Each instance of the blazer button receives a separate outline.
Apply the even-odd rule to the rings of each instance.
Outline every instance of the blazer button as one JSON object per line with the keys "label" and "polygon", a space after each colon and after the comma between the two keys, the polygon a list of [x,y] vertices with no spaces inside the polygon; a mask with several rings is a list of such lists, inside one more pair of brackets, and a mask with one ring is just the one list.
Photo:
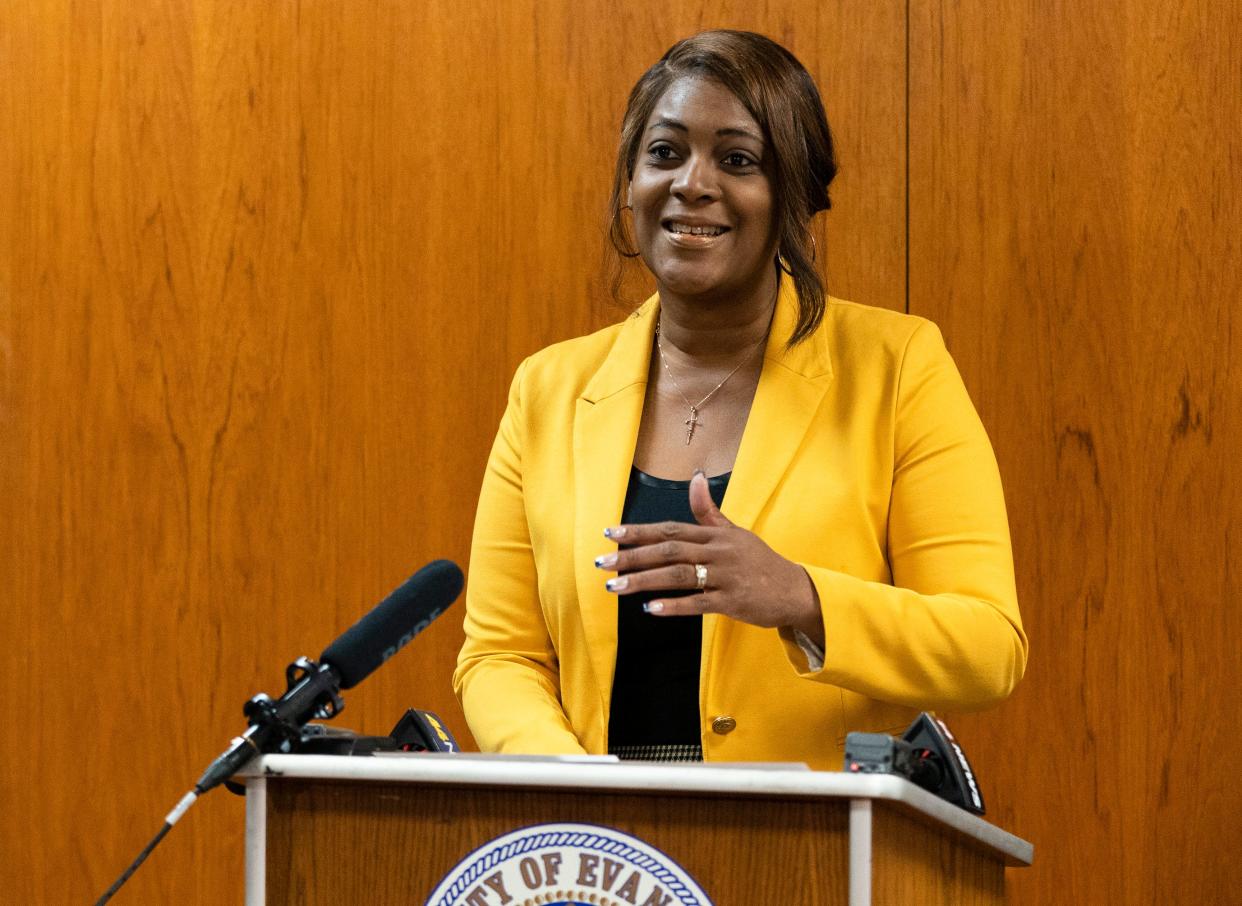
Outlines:
{"label": "blazer button", "polygon": [[737,724],[736,720],[729,716],[718,716],[712,720],[712,731],[719,735],[726,735],[732,732],[736,728]]}

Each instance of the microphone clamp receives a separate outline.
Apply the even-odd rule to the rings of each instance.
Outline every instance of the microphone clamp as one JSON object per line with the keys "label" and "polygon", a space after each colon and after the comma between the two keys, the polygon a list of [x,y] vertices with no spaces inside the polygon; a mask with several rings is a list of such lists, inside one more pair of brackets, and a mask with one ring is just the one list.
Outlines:
{"label": "microphone clamp", "polygon": [[301,656],[286,668],[286,692],[276,701],[265,693],[257,693],[243,706],[243,713],[251,727],[262,728],[263,751],[291,751],[298,741],[303,727],[309,719],[333,719],[344,707],[344,702],[339,693],[340,680],[333,668]]}

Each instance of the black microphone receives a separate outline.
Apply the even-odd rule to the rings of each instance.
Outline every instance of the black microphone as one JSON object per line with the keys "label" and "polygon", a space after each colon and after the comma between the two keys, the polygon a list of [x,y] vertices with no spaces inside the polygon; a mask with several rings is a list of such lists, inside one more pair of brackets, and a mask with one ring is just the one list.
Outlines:
{"label": "black microphone", "polygon": [[407,644],[453,603],[460,593],[464,582],[462,572],[455,563],[447,560],[436,560],[422,568],[323,651],[320,661],[331,666],[339,675],[342,689],[351,689]]}
{"label": "black microphone", "polygon": [[[289,751],[309,719],[332,717],[344,707],[338,690],[353,687],[408,643],[457,598],[465,581],[459,568],[448,560],[437,560],[418,571],[327,648],[317,664],[302,656],[286,669],[287,691],[275,702],[263,692],[253,697],[243,709],[251,727],[219,756],[166,817],[161,829],[95,904],[106,904],[200,796],[229,778],[257,754],[278,750]],[[451,739],[445,732],[443,741],[428,740],[428,749],[443,750]]]}
{"label": "black microphone", "polygon": [[220,784],[242,768],[254,755],[278,750],[289,751],[307,721],[333,717],[344,707],[338,691],[352,688],[399,651],[454,602],[465,583],[460,568],[449,560],[436,560],[419,570],[325,649],[318,664],[304,657],[289,665],[286,672],[287,690],[277,701],[260,692],[243,707],[251,726],[206,770],[194,787],[198,796]]}

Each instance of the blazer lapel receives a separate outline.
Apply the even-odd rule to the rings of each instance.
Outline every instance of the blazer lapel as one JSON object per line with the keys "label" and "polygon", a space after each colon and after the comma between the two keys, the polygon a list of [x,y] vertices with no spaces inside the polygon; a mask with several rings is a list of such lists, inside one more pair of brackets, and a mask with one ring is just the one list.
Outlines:
{"label": "blazer lapel", "polygon": [[581,617],[592,663],[603,699],[601,705],[607,714],[617,646],[617,597],[604,589],[606,574],[594,566],[593,558],[613,548],[613,543],[604,537],[603,530],[620,522],[638,435],[646,389],[651,347],[658,308],[653,296],[622,325],[612,349],[577,401],[573,433],[575,505],[574,567]]}
{"label": "blazer lapel", "polygon": [[[792,279],[783,279],[764,355],[764,365],[720,512],[737,525],[751,531],[790,466],[833,379],[828,340],[822,327],[790,351],[785,346],[797,323],[798,307]],[[700,693],[702,702],[708,699],[713,668],[728,647],[731,621],[716,614],[706,614],[703,623]]]}
{"label": "blazer lapel", "polygon": [[751,530],[790,465],[833,378],[827,336],[822,326],[791,351],[785,346],[796,325],[798,310],[792,279],[783,279],[765,351],[765,361],[721,510],[733,523]]}

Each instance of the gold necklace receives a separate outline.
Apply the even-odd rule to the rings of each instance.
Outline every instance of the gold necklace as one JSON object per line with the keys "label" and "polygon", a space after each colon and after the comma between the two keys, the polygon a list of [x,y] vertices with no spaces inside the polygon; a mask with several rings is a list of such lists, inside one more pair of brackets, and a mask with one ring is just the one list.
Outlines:
{"label": "gold necklace", "polygon": [[[697,403],[692,403],[681,389],[668,364],[662,349],[660,338],[659,323],[655,329],[655,338],[660,361],[672,384],[689,408],[690,415],[683,423],[687,426],[686,445],[690,444],[695,430],[699,423],[698,412],[721,388],[730,379],[746,364],[751,360],[753,353],[744,357],[734,369]],[[756,349],[762,349],[766,342],[766,336],[757,344]]]}

